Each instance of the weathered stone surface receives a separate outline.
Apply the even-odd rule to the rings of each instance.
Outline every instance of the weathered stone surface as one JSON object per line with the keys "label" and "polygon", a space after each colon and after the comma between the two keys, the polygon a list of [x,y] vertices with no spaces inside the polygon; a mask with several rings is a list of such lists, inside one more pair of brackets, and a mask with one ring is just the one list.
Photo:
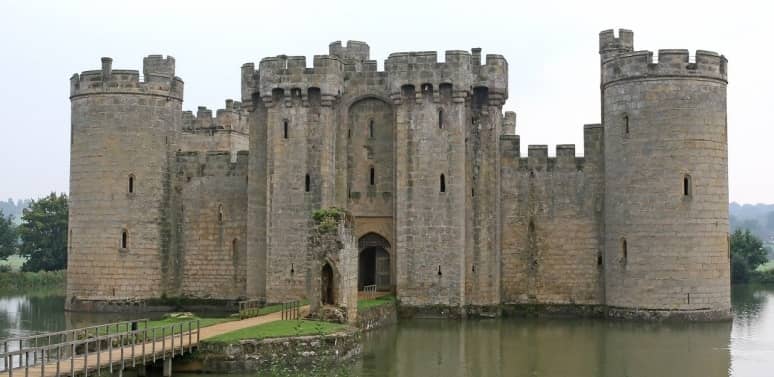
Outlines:
{"label": "weathered stone surface", "polygon": [[[529,145],[523,157],[514,113],[501,111],[508,96],[508,65],[502,55],[481,55],[481,50],[447,51],[441,64],[435,52],[391,53],[380,72],[365,42],[334,43],[307,68],[306,57],[281,55],[242,65],[242,102],[229,101],[215,113],[201,106],[196,113],[182,111],[183,82],[174,76],[174,59],[152,55],[144,60],[144,82],[137,71],[112,69],[112,60],[104,58],[102,69],[75,74],[71,80],[72,140],[68,306],[89,308],[118,307],[94,303],[101,301],[146,307],[142,300],[166,297],[231,300],[262,297],[271,302],[309,297],[315,306],[321,302],[321,267],[328,263],[335,269],[336,288],[351,321],[356,304],[352,288],[367,285],[361,268],[379,269],[379,287],[395,291],[402,315],[462,317],[500,315],[504,307],[593,308],[608,307],[614,318],[652,310],[654,319],[669,311],[689,319],[722,317],[730,309],[727,210],[726,58],[713,52],[697,51],[693,61],[686,50],[660,50],[655,64],[652,52],[635,52],[631,31],[600,33],[602,124],[584,126],[584,156],[572,145],[558,145],[552,157],[546,145]],[[353,214],[345,243],[323,253],[309,241],[314,231],[313,210],[341,207]],[[128,233],[128,247],[120,247],[122,230]],[[382,249],[367,258],[362,251],[377,247]],[[134,178],[135,192],[128,193],[128,177]]]}

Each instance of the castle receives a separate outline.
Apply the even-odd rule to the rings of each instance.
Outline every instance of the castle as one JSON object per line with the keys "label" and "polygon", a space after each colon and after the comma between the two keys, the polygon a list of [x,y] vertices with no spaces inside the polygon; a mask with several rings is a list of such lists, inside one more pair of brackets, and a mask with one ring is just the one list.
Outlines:
{"label": "castle", "polygon": [[[373,285],[396,293],[401,306],[417,313],[432,311],[464,316],[524,307],[597,309],[612,317],[719,319],[730,316],[726,97],[727,59],[713,52],[680,50],[634,51],[632,31],[600,32],[602,124],[585,124],[583,157],[578,156],[574,145],[558,145],[552,158],[546,145],[528,145],[525,158],[516,129],[516,114],[501,111],[508,96],[508,63],[502,55],[481,55],[481,50],[446,51],[443,63],[434,51],[392,53],[379,72],[365,42],[331,43],[328,55],[316,55],[310,68],[302,55],[269,57],[241,67],[241,102],[229,100],[217,113],[200,106],[195,115],[182,109],[184,81],[175,76],[175,59],[152,54],[143,60],[143,72],[113,69],[111,58],[102,58],[102,68],[73,75],[70,81],[72,112],[67,307],[72,310],[106,310],[119,304],[172,297],[226,301],[260,297],[271,303],[306,296],[312,290],[331,292],[322,283],[357,289]],[[311,258],[312,212],[329,207],[343,207],[352,217],[339,258]],[[321,300],[352,307],[352,294],[324,294]]]}

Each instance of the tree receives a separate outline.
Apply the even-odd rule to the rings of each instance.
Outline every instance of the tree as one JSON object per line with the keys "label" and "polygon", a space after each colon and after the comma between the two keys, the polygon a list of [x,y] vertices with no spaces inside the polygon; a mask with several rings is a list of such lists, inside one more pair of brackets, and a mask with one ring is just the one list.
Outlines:
{"label": "tree", "polygon": [[760,265],[767,262],[767,256],[761,240],[751,233],[749,229],[737,229],[731,236],[731,244],[732,282],[737,283],[745,283],[749,281],[749,277],[754,270]]}
{"label": "tree", "polygon": [[56,195],[52,193],[48,196],[31,202],[29,207],[23,211],[22,224],[17,228],[22,242],[19,248],[19,255],[29,258],[22,267],[22,271],[57,270],[65,269],[67,260],[68,199],[65,194]]}
{"label": "tree", "polygon": [[2,210],[0,210],[0,260],[3,260],[16,253],[16,249],[18,242],[18,237],[15,226],[13,222],[13,216],[9,215],[7,218],[4,214]]}

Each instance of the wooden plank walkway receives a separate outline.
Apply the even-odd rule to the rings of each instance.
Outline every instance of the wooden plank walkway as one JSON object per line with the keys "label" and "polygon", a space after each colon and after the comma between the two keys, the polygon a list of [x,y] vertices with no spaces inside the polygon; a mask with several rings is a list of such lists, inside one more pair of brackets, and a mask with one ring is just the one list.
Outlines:
{"label": "wooden plank walkway", "polygon": [[[7,376],[49,377],[81,375],[85,376],[117,371],[132,367],[140,366],[160,360],[167,360],[191,351],[196,348],[199,342],[226,333],[287,318],[291,316],[286,312],[281,311],[265,315],[239,320],[226,322],[206,327],[187,329],[190,322],[180,323],[181,332],[171,336],[167,335],[161,336],[160,330],[154,331],[154,335],[148,338],[151,333],[151,329],[145,329],[132,331],[132,339],[142,333],[147,340],[133,345],[111,347],[117,336],[121,336],[119,344],[124,344],[130,337],[123,338],[124,334],[118,334],[80,341],[81,348],[89,348],[89,352],[80,352],[74,357],[69,357],[56,361],[13,368],[0,372]],[[91,348],[96,345],[99,340],[110,342],[110,349],[91,352]],[[309,312],[309,305],[300,307],[291,318],[297,315],[300,319]],[[45,353],[50,356],[50,350],[57,349],[55,345]],[[69,342],[70,346],[75,350],[75,342]],[[179,324],[173,324],[177,328]],[[61,352],[61,348],[55,352]]]}

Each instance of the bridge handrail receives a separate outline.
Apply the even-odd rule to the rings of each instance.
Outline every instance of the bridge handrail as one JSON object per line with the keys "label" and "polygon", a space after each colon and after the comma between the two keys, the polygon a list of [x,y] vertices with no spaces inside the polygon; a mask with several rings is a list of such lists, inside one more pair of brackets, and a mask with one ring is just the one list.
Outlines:
{"label": "bridge handrail", "polygon": [[[200,339],[200,320],[196,319],[154,327],[145,326],[144,328],[125,332],[109,334],[101,334],[97,332],[95,336],[82,339],[77,339],[65,342],[32,347],[0,353],[0,359],[3,365],[0,371],[8,373],[9,377],[13,376],[13,370],[23,368],[26,377],[30,367],[40,365],[41,377],[45,372],[45,366],[53,360],[59,376],[62,361],[70,361],[70,376],[74,375],[74,358],[83,356],[84,363],[83,374],[88,375],[88,363],[88,359],[90,352],[97,361],[97,368],[109,367],[112,374],[113,363],[112,356],[113,348],[121,348],[121,358],[115,362],[121,362],[122,370],[127,359],[134,367],[139,356],[145,365],[147,359],[155,362],[157,358],[156,343],[161,340],[160,358],[165,359],[170,351],[173,358],[179,348],[181,355],[186,351],[186,345],[190,354],[194,343],[198,343]],[[100,361],[101,351],[108,351],[108,365],[106,366]],[[127,347],[131,347],[130,358],[124,357],[124,352]],[[142,355],[135,355],[136,346],[142,346]],[[151,356],[147,354],[146,347],[149,343],[152,348]],[[96,351],[92,352],[89,345],[96,345]],[[170,343],[170,349],[166,349],[168,339]],[[189,342],[184,342],[186,335]],[[19,363],[14,367],[16,359]],[[106,349],[102,349],[104,342]],[[52,357],[52,350],[56,351]],[[32,354],[32,363],[29,359]]]}
{"label": "bridge handrail", "polygon": [[0,344],[3,345],[3,352],[7,352],[7,346],[11,343],[21,342],[39,339],[48,339],[50,344],[50,339],[53,337],[72,334],[74,339],[76,334],[82,333],[88,336],[88,331],[96,329],[97,334],[103,328],[105,328],[108,335],[110,332],[110,328],[115,327],[117,331],[114,333],[118,333],[121,326],[125,326],[125,330],[119,332],[124,333],[130,330],[130,326],[134,323],[144,323],[145,327],[147,326],[149,319],[139,319],[133,320],[116,322],[79,328],[26,336],[2,339],[0,339]]}
{"label": "bridge handrail", "polygon": [[239,302],[239,311],[240,319],[248,318],[255,316],[259,314],[260,310],[264,306],[266,301],[265,298],[258,298],[254,299],[244,300]]}

